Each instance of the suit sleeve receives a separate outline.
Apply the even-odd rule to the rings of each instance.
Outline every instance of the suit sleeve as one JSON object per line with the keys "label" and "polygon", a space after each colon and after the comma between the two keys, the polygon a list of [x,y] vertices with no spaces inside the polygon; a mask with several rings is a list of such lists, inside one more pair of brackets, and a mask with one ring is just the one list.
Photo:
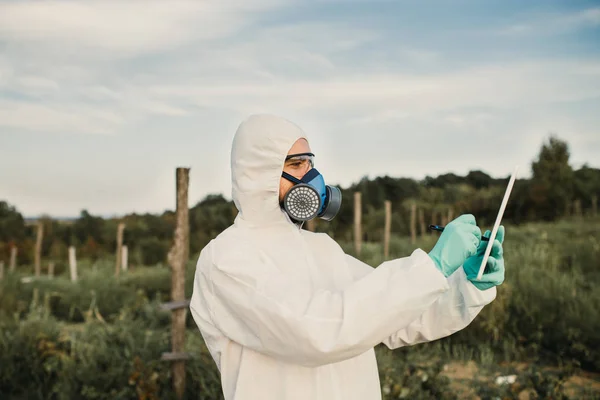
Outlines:
{"label": "suit sleeve", "polygon": [[[388,348],[392,349],[435,340],[448,336],[468,326],[485,306],[493,301],[496,296],[496,287],[483,291],[477,289],[467,278],[464,269],[460,268],[447,279],[449,289],[440,296],[418,317],[407,326],[400,329],[382,341]],[[347,255],[348,264],[355,279],[362,279],[377,270],[355,258]]]}
{"label": "suit sleeve", "polygon": [[[231,251],[214,261],[209,245],[202,253],[198,262],[190,308],[193,315],[200,301],[206,301],[214,324],[229,339],[256,351],[288,362],[311,367],[337,362],[360,355],[400,330],[406,328],[436,302],[449,288],[447,280],[431,263],[427,254],[417,249],[411,256],[385,263],[371,273],[364,275],[342,290],[334,291],[316,289],[309,283],[300,282],[282,273],[263,259],[252,249]],[[199,293],[199,286],[209,288],[206,293]]]}

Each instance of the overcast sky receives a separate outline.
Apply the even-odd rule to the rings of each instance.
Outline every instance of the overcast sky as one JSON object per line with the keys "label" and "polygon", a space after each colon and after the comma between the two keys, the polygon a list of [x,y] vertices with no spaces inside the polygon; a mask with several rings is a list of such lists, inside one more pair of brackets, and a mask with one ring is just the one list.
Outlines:
{"label": "overcast sky", "polygon": [[250,113],[275,113],[296,122],[307,132],[321,172],[329,183],[346,186],[366,175],[422,178],[448,172],[463,174],[478,168],[496,177],[507,176],[518,163],[524,176],[530,175],[530,163],[551,131],[570,144],[573,165],[600,166],[600,6],[597,1],[480,1],[309,1],[305,0],[167,1],[0,1],[0,196],[26,215],[77,216],[82,209],[101,215],[161,211],[174,208],[175,167],[190,166],[190,206],[210,193],[222,193],[230,199],[229,149],[237,125]]}

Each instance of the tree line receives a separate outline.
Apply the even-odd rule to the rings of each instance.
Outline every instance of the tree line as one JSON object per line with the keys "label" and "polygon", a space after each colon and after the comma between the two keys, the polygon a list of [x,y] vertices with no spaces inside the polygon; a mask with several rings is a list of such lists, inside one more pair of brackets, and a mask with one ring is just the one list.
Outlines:
{"label": "tree line", "polygon": [[[372,179],[365,177],[355,184],[342,189],[344,201],[338,216],[331,222],[318,221],[314,229],[328,233],[338,240],[349,241],[353,240],[353,193],[362,192],[363,241],[382,241],[385,214],[384,203],[388,199],[392,205],[392,233],[399,235],[410,235],[411,207],[415,203],[426,223],[446,223],[449,218],[466,212],[474,214],[481,228],[491,228],[501,202],[509,177],[494,178],[480,170],[473,170],[464,176],[448,173],[433,177],[428,176],[421,180],[385,176]],[[42,258],[60,263],[67,261],[68,246],[75,246],[79,257],[94,260],[115,255],[117,226],[121,222],[125,223],[124,242],[128,247],[132,265],[152,265],[166,262],[167,253],[172,243],[175,221],[175,211],[166,211],[161,214],[129,214],[119,218],[102,218],[83,210],[74,221],[58,221],[46,216],[39,218],[44,227]],[[600,193],[600,169],[585,165],[575,170],[569,163],[570,154],[567,142],[551,135],[543,144],[536,159],[531,164],[532,178],[516,180],[504,217],[505,222],[515,224],[534,221],[552,221],[565,216],[574,215],[593,218],[597,213],[597,200]],[[232,203],[219,194],[211,194],[189,209],[190,227],[190,254],[195,257],[208,242],[233,223],[237,211]],[[0,201],[0,261],[8,262],[12,246],[18,249],[18,261],[19,265],[32,264],[36,238],[36,225],[28,224],[17,208],[6,201]]]}

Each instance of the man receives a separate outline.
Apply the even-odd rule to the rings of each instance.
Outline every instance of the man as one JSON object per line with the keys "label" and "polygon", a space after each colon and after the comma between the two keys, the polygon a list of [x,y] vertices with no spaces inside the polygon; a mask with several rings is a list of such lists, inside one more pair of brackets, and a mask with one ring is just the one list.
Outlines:
{"label": "man", "polygon": [[[461,216],[449,224],[430,253],[417,249],[408,257],[385,262],[375,269],[344,253],[338,244],[326,234],[302,230],[285,205],[286,194],[301,184],[319,194],[323,192],[322,176],[314,171],[308,139],[300,128],[285,119],[267,115],[255,115],[242,122],[235,135],[231,156],[233,198],[239,213],[234,224],[203,248],[198,261],[190,307],[194,319],[220,372],[225,400],[259,399],[264,400],[314,399],[365,400],[380,399],[381,395],[374,346],[383,343],[391,349],[445,337],[467,326],[484,306],[495,298],[497,285],[503,282],[504,270],[501,243],[505,232],[501,228],[482,282],[474,282],[485,246],[473,215]],[[318,213],[325,215],[321,201]],[[312,176],[309,185],[304,177]],[[328,189],[326,198],[335,192]]]}

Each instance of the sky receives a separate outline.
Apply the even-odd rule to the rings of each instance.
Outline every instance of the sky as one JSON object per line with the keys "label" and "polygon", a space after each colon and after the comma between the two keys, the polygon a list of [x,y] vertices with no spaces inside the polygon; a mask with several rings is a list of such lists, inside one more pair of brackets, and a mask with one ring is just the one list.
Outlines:
{"label": "sky", "polygon": [[0,1],[0,198],[15,206],[24,216],[77,216],[83,208],[95,215],[122,215],[128,213],[159,213],[175,207],[175,167],[190,167],[190,207],[209,194],[221,194],[230,199],[230,147],[237,127],[250,113],[276,114],[297,123],[307,134],[319,168],[328,183],[345,187],[365,176],[422,177],[448,173],[462,174],[479,169],[495,177],[507,177],[518,164],[521,178],[530,176],[530,165],[551,133],[569,142],[572,166],[600,166],[600,3],[596,1],[435,0],[426,2],[408,1],[325,0],[113,1]]}

